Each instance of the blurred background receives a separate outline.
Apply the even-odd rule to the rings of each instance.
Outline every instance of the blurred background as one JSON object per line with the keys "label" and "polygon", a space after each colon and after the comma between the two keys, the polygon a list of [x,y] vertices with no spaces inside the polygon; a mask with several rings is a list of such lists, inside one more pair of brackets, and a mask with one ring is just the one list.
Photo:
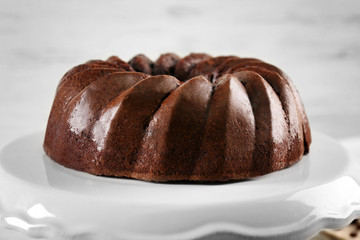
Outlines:
{"label": "blurred background", "polygon": [[169,0],[135,1],[126,0],[116,1],[56,1],[36,0],[30,1],[0,0],[0,148],[12,140],[29,133],[44,130],[58,81],[69,68],[91,59],[105,59],[113,54],[127,61],[140,52],[155,60],[161,53],[174,52],[183,57],[191,52],[205,52],[214,56],[223,55],[234,55],[260,58],[281,68],[293,79],[303,99],[312,129],[323,132],[335,138],[342,143],[354,154],[360,155],[360,0],[275,0],[271,1],[261,0],[200,0],[196,1],[186,0],[179,1]]}

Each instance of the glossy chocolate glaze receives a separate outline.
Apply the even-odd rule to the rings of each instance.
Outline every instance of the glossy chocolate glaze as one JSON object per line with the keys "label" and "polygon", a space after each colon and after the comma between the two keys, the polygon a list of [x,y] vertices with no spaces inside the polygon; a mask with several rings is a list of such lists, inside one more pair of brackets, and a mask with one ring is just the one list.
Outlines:
{"label": "glossy chocolate glaze", "polygon": [[[93,141],[92,130],[93,126],[98,120],[101,110],[114,98],[120,93],[134,84],[148,77],[148,75],[137,73],[124,73],[115,72],[106,74],[101,77],[97,78],[97,81],[93,81],[80,91],[70,100],[66,109],[62,106],[60,101],[54,103],[51,113],[52,116],[49,120],[45,140],[45,149],[49,156],[63,164],[79,170],[91,169],[91,164],[96,159],[97,147]],[[54,99],[62,99],[64,91],[59,91]],[[80,78],[75,80],[81,81]]]}
{"label": "glossy chocolate glaze", "polygon": [[[105,61],[99,60],[92,60],[73,68],[66,73],[59,83],[49,119],[44,144],[45,152],[54,160],[64,166],[98,175],[136,178],[151,181],[173,181],[179,180],[202,181],[224,181],[241,179],[261,175],[290,166],[301,159],[302,155],[308,152],[311,141],[310,127],[299,95],[292,82],[279,68],[258,59],[227,56],[212,58],[206,54],[191,54],[181,60],[177,55],[169,53],[161,55],[155,63],[143,55],[137,55],[127,63],[114,56]],[[171,75],[177,76],[181,82]]]}
{"label": "glossy chocolate glaze", "polygon": [[239,179],[259,175],[257,172],[253,172],[253,160],[255,141],[255,121],[250,101],[243,85],[238,79],[230,75],[226,75],[220,79],[218,84],[215,85],[209,107],[208,114],[205,125],[204,137],[201,144],[201,150],[202,154],[197,162],[194,173],[196,173],[200,176],[210,176],[214,178],[226,180],[230,176],[234,179]]}
{"label": "glossy chocolate glaze", "polygon": [[196,181],[193,171],[197,162],[190,159],[198,159],[200,155],[200,145],[204,130],[204,123],[212,90],[212,84],[202,76],[193,78],[180,86],[167,97],[159,109],[152,118],[148,128],[146,129],[142,147],[139,153],[136,168],[136,172],[151,173],[153,177],[160,181],[165,180],[164,177],[174,180],[179,180],[185,177]]}
{"label": "glossy chocolate glaze", "polygon": [[257,59],[250,59],[252,60],[241,62],[237,62],[237,64],[233,64],[238,60],[233,60],[231,64],[229,64],[229,68],[223,68],[221,72],[223,74],[230,73],[238,70],[233,69],[235,68],[251,66],[256,66],[264,68],[270,71],[278,73],[281,77],[285,79],[287,84],[290,88],[292,92],[299,110],[301,115],[302,121],[302,126],[303,130],[304,140],[305,153],[309,153],[309,147],[311,143],[311,132],[309,123],[302,100],[296,88],[289,77],[281,70],[275,66],[262,61]]}
{"label": "glossy chocolate glaze", "polygon": [[265,79],[270,85],[278,96],[280,100],[283,110],[285,114],[285,119],[288,125],[289,138],[288,145],[288,159],[293,160],[299,159],[302,155],[304,151],[304,139],[301,120],[302,118],[299,107],[291,90],[286,81],[277,73],[258,66],[249,66],[245,67],[241,66],[237,67],[232,67],[229,73],[234,73],[242,71],[252,71],[257,73]]}
{"label": "glossy chocolate glaze", "polygon": [[253,160],[253,171],[257,171],[261,174],[267,173],[270,169],[279,170],[287,166],[288,136],[288,129],[284,112],[282,109],[281,102],[272,88],[259,74],[251,71],[242,71],[232,74],[236,77],[244,84],[251,103],[255,120],[256,131],[255,132],[255,148]]}
{"label": "glossy chocolate glaze", "polygon": [[[96,124],[93,131],[95,141],[100,152],[99,160],[103,168],[103,174],[116,176],[120,172],[127,176],[131,177],[130,173],[132,172],[133,168],[137,167],[137,154],[140,150],[144,132],[148,125],[151,117],[159,108],[163,100],[169,95],[171,91],[178,87],[180,83],[176,78],[163,76],[152,76],[136,84],[118,96],[102,111],[100,119]],[[105,121],[100,120],[105,117]],[[156,83],[157,87],[153,87]]]}

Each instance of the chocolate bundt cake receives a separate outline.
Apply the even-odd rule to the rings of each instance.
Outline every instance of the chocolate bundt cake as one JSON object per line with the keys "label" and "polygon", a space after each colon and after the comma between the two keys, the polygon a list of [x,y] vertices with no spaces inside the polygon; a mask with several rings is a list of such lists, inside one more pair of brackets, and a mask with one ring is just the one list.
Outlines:
{"label": "chocolate bundt cake", "polygon": [[220,181],[237,180],[262,175],[288,167],[299,161],[308,152],[311,141],[310,127],[300,96],[291,81],[279,68],[255,58],[241,58],[234,56],[212,57],[206,54],[191,54],[183,58],[171,53],[161,55],[155,63],[140,53],[127,63],[114,56],[105,61],[93,60],[77,66],[68,71],[59,83],[48,122],[43,149],[49,157],[63,166],[97,175],[126,177],[158,182],[184,180],[197,181]]}

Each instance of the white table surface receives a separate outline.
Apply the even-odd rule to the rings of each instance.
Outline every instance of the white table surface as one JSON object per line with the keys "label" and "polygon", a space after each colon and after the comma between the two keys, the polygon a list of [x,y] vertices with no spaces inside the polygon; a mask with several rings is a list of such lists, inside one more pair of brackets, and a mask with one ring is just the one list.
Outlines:
{"label": "white table surface", "polygon": [[[71,67],[91,59],[104,59],[112,55],[117,55],[126,60],[139,53],[143,53],[156,60],[160,53],[171,51],[183,56],[191,52],[206,52],[215,56],[231,54],[241,56],[256,57],[277,65],[290,75],[295,83],[304,101],[312,128],[323,132],[339,140],[354,154],[360,156],[360,1],[354,0],[318,1],[308,0],[290,1],[282,0],[268,1],[264,0],[182,1],[155,0],[151,1],[69,1],[38,1],[0,0],[0,148],[12,140],[29,133],[45,129],[56,86],[63,74]],[[0,229],[0,239],[25,239],[16,234]]]}

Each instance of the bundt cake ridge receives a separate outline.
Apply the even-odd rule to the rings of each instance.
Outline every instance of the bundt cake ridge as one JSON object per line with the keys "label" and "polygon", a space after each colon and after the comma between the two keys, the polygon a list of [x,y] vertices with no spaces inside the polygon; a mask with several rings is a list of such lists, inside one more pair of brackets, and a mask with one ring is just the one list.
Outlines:
{"label": "bundt cake ridge", "polygon": [[234,56],[213,57],[203,53],[192,53],[182,59],[171,52],[162,55],[154,62],[142,54],[138,54],[127,63],[114,55],[105,61],[99,60],[92,60],[68,70],[59,82],[48,122],[44,143],[44,150],[51,159],[67,167],[97,175],[127,177],[159,182],[184,180],[195,181],[220,181],[237,180],[261,175],[286,168],[299,161],[309,150],[311,135],[309,123],[299,94],[288,76],[275,66],[254,58],[241,58]]}

